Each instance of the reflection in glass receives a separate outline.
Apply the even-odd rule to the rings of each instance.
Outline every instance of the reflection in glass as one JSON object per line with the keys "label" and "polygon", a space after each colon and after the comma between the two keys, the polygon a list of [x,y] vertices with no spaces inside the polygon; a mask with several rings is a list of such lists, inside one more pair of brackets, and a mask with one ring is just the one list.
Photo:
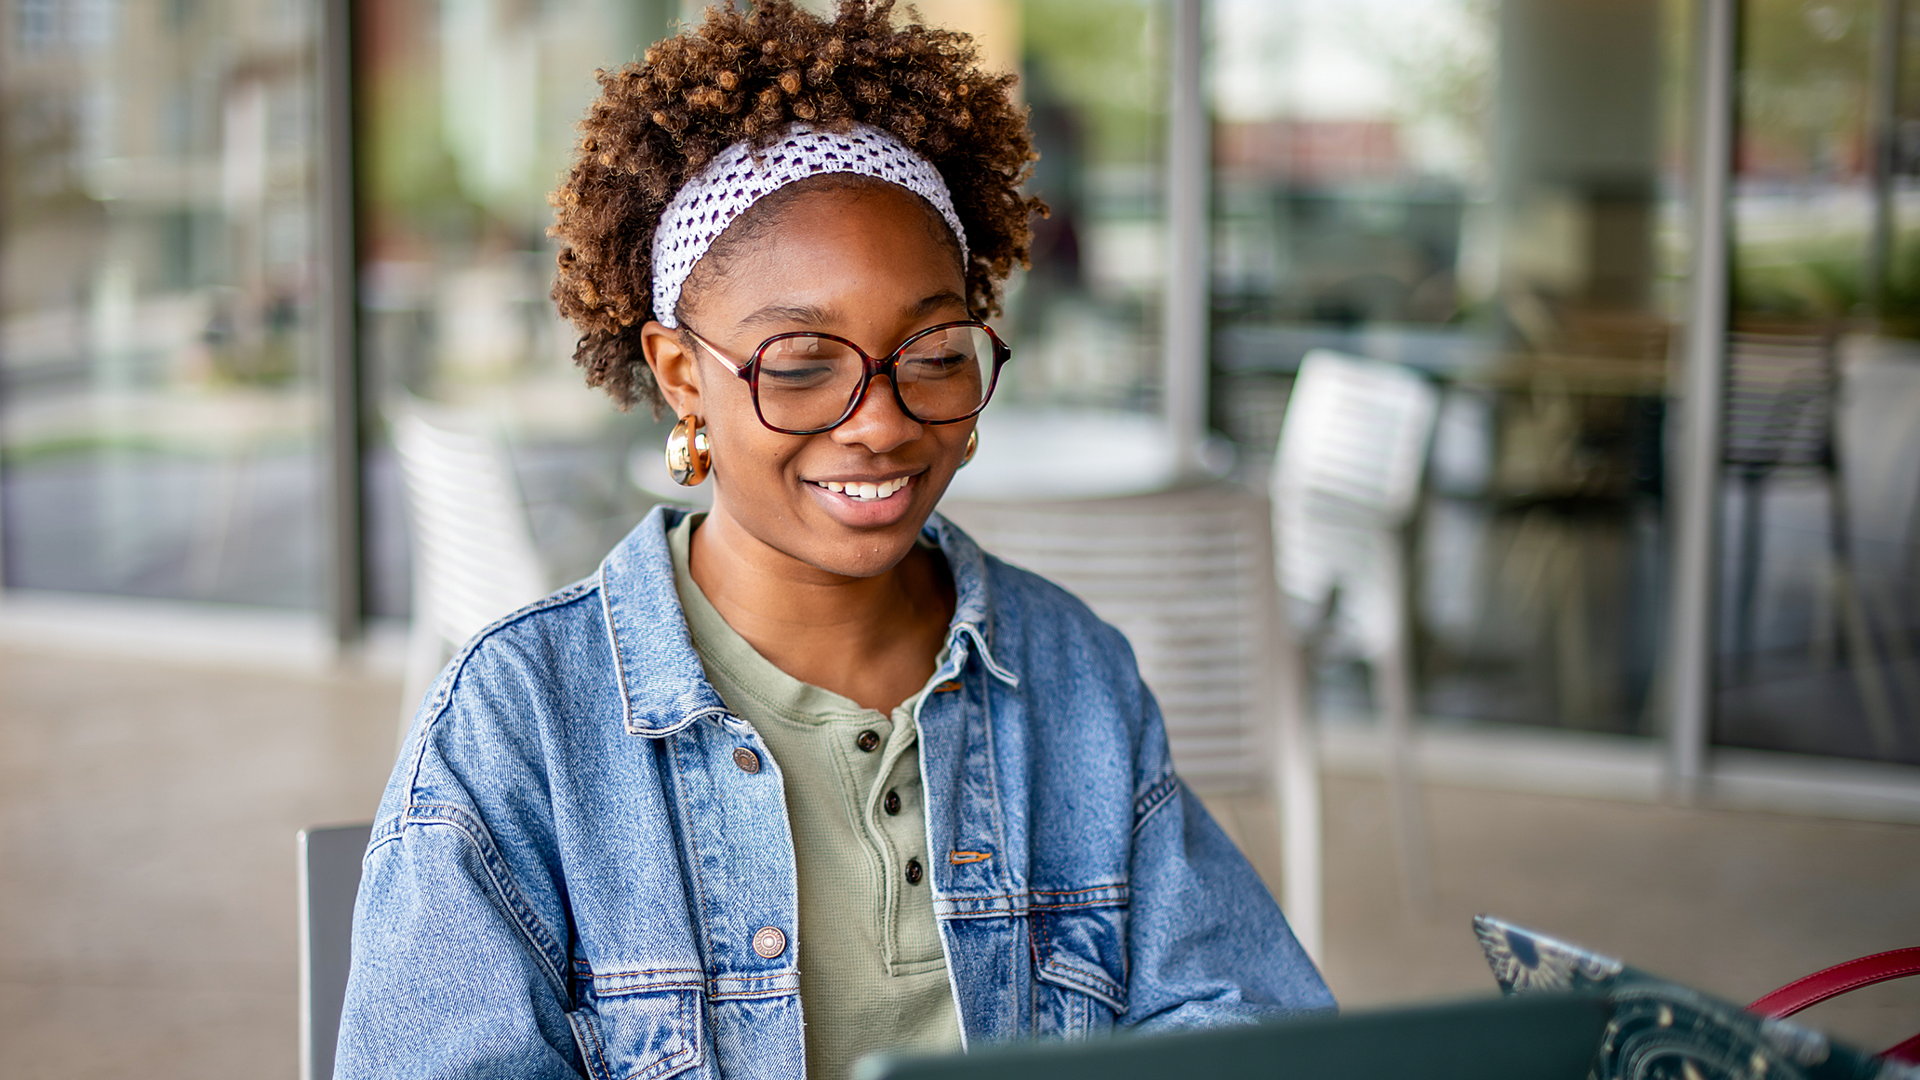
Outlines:
{"label": "reflection in glass", "polygon": [[1880,13],[1900,7],[1862,0],[1747,0],[1743,5],[1739,149],[1735,185],[1734,313],[1724,425],[1720,669],[1713,738],[1725,745],[1920,763],[1920,549],[1920,241],[1914,133],[1920,130],[1920,73],[1909,27],[1881,24]]}
{"label": "reflection in glass", "polygon": [[5,586],[293,607],[316,605],[321,503],[313,324],[314,30],[309,6],[272,0],[155,4],[44,2],[11,6],[0,67],[5,206],[0,222],[0,536]]}
{"label": "reflection in glass", "polygon": [[631,61],[680,14],[679,4],[570,0],[536,5],[494,0],[372,0],[357,5],[361,241],[360,296],[363,357],[369,373],[372,443],[367,454],[369,607],[375,615],[405,615],[409,605],[405,512],[389,426],[412,399],[430,401],[500,440],[512,461],[549,587],[588,571],[649,503],[624,476],[625,452],[636,438],[654,439],[646,416],[625,416],[585,385],[571,358],[575,337],[548,300],[555,251],[544,232],[552,217],[545,197],[569,163],[575,124],[598,89],[593,72]]}
{"label": "reflection in glass", "polygon": [[[1160,381],[1158,322],[1165,271],[1163,166],[1166,87],[1165,5],[1144,0],[1029,0],[1003,3],[1019,33],[1000,53],[1023,75],[1020,91],[1031,108],[1037,161],[1031,188],[1051,206],[1051,216],[1035,222],[1032,270],[1014,279],[1006,317],[997,322],[1017,358],[1004,372],[998,394],[1001,411],[1018,408],[1156,410]],[[979,20],[972,4],[921,5],[928,18],[971,30]]]}
{"label": "reflection in glass", "polygon": [[[1273,448],[1293,373],[1316,347],[1405,364],[1438,382],[1444,394],[1415,541],[1411,594],[1423,715],[1648,734],[1664,522],[1661,443],[1672,272],[1682,254],[1670,195],[1678,187],[1668,118],[1682,89],[1684,5],[1654,0],[1598,5],[1565,0],[1374,0],[1336,5],[1223,0],[1215,6],[1215,423],[1259,461]],[[1369,707],[1330,641],[1321,682],[1333,712]]]}

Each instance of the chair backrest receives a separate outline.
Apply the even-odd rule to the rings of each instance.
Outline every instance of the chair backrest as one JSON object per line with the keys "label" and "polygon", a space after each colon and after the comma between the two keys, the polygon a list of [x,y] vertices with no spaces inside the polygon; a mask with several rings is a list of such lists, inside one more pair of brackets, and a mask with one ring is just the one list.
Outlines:
{"label": "chair backrest", "polygon": [[1402,365],[1359,358],[1321,349],[1306,354],[1289,398],[1271,481],[1275,495],[1299,499],[1304,512],[1385,527],[1403,525],[1414,509],[1439,402],[1438,390],[1428,379]]}
{"label": "chair backrest", "polygon": [[361,875],[362,860],[370,841],[371,823],[304,830],[298,834],[299,861],[301,1004],[301,1080],[327,1080],[331,1078],[349,968],[353,910]]}
{"label": "chair backrest", "polygon": [[1729,335],[1726,372],[1724,461],[1752,473],[1782,467],[1832,467],[1834,409],[1838,378],[1833,335],[1814,329],[1769,328],[1737,331]]}
{"label": "chair backrest", "polygon": [[517,483],[501,442],[478,421],[416,402],[400,411],[392,426],[405,481],[412,534],[415,620],[424,620],[443,642],[459,644],[494,620],[545,595],[549,588],[532,540]]}
{"label": "chair backrest", "polygon": [[1281,590],[1296,611],[1296,621],[1322,609],[1336,588],[1344,594],[1345,616],[1360,619],[1365,636],[1374,637],[1381,619],[1393,617],[1374,586],[1384,578],[1379,560],[1394,557],[1393,535],[1414,513],[1439,404],[1438,390],[1426,377],[1400,365],[1315,349],[1304,358],[1288,403],[1271,479],[1278,577]]}
{"label": "chair backrest", "polygon": [[1222,485],[1140,496],[1042,503],[951,501],[941,509],[991,553],[1064,586],[1125,634],[1161,707],[1177,767],[1189,784],[1201,790],[1236,791],[1260,788],[1271,778],[1276,610],[1272,584],[1269,508],[1260,495]]}

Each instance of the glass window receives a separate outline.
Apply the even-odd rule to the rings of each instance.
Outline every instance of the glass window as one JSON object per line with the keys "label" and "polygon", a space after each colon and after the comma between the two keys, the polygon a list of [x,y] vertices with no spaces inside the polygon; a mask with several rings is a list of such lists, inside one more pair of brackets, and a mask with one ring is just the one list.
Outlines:
{"label": "glass window", "polygon": [[1920,247],[1920,191],[1915,133],[1920,131],[1920,62],[1909,26],[1882,25],[1880,13],[1902,7],[1863,0],[1745,0],[1740,61],[1740,139],[1734,189],[1734,332],[1728,358],[1721,547],[1719,673],[1713,738],[1724,745],[1920,763],[1920,670],[1912,650],[1920,614]]}
{"label": "glass window", "polygon": [[[1213,6],[1215,423],[1256,463],[1272,455],[1293,376],[1307,352],[1321,348],[1413,367],[1442,390],[1423,507],[1412,529],[1411,613],[1422,716],[1647,734],[1659,623],[1664,520],[1662,428],[1675,272],[1685,264],[1675,193],[1681,156],[1669,121],[1685,94],[1684,4],[1644,0],[1599,5],[1572,0],[1362,0],[1334,5],[1287,0],[1221,0]],[[1366,683],[1337,638],[1328,642],[1319,682],[1332,713],[1369,709]]]}
{"label": "glass window", "polygon": [[368,516],[368,601],[373,615],[403,615],[409,605],[403,490],[385,425],[413,399],[438,404],[501,440],[512,462],[550,587],[589,571],[652,501],[627,481],[627,450],[652,440],[655,426],[644,410],[622,415],[601,393],[589,391],[571,358],[576,337],[549,300],[556,246],[544,235],[552,215],[545,198],[569,166],[576,124],[598,91],[593,72],[632,61],[681,14],[679,4],[570,0],[531,4],[498,0],[380,0],[357,9],[361,231],[360,306],[363,357],[371,387],[369,426],[375,433],[366,460]]}
{"label": "glass window", "polygon": [[[1031,108],[1037,161],[1031,188],[1049,204],[1051,216],[1034,221],[1033,269],[1015,277],[1004,322],[1017,358],[1003,377],[1006,413],[1021,408],[1115,409],[1149,412],[1157,408],[1161,361],[1158,328],[1166,262],[1163,182],[1166,111],[1165,5],[1147,0],[1029,0],[1001,4],[1019,35],[1000,50],[1005,65],[1021,73],[1020,92]],[[949,3],[921,9],[934,22],[943,10],[962,9],[950,24],[974,31],[982,6]]]}
{"label": "glass window", "polygon": [[80,0],[23,0],[4,9],[10,22],[0,33],[5,229],[0,235],[0,537],[5,586],[306,608],[316,606],[323,525],[314,321],[314,30],[312,6],[281,0],[186,0],[149,4]]}

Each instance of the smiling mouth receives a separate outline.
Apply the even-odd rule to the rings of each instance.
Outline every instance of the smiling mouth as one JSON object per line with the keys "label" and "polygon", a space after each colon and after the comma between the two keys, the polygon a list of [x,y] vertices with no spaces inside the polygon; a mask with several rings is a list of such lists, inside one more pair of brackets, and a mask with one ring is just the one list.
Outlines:
{"label": "smiling mouth", "polygon": [[909,485],[912,477],[906,476],[890,480],[875,482],[808,481],[831,492],[844,494],[850,498],[866,501],[875,501],[887,498]]}

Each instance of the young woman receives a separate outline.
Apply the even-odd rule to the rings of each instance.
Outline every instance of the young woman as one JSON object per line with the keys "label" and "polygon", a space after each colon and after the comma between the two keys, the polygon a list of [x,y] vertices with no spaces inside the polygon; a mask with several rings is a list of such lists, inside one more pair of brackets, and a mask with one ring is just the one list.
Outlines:
{"label": "young woman", "polygon": [[1025,257],[1032,200],[1018,193],[1032,154],[1009,77],[981,73],[963,36],[894,22],[889,4],[845,0],[832,20],[766,0],[749,15],[725,9],[601,81],[571,176],[554,196],[562,250],[554,298],[582,332],[578,356],[596,385],[679,416],[667,455],[676,480],[716,485],[706,516],[655,510],[587,579],[495,624],[453,660],[423,704],[380,808],[360,894],[338,1076],[843,1077],[866,1052],[953,1049],[999,1040],[1217,1025],[1333,1006],[1264,886],[1173,772],[1160,718],[1122,637],[1058,587],[990,558],[932,511],[976,444],[972,425],[1009,353],[988,325],[1003,277]]}

